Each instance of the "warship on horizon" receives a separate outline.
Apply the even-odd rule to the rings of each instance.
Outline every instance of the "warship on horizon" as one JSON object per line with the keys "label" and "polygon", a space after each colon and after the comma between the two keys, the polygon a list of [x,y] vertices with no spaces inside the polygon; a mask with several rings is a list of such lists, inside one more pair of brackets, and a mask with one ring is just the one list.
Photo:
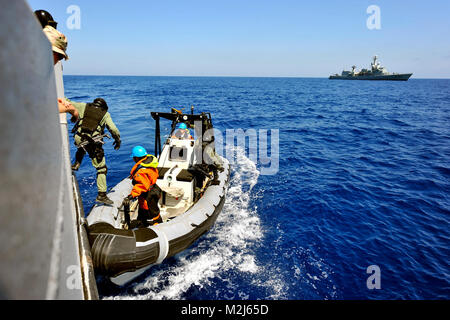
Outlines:
{"label": "warship on horizon", "polygon": [[356,71],[356,66],[352,66],[352,71],[342,71],[341,75],[336,74],[329,77],[330,80],[380,80],[403,81],[408,81],[412,74],[413,73],[403,74],[393,73],[389,73],[384,67],[379,64],[378,60],[378,56],[374,56],[374,60],[371,64],[371,70],[366,69],[362,69],[360,72]]}

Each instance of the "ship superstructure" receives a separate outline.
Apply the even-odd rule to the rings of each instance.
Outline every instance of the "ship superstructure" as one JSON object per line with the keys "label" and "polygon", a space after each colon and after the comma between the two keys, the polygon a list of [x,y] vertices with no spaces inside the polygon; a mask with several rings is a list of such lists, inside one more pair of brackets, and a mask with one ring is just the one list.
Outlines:
{"label": "ship superstructure", "polygon": [[341,75],[337,74],[329,76],[329,79],[336,80],[380,80],[403,81],[407,81],[412,75],[412,73],[405,74],[393,73],[389,73],[385,67],[381,66],[378,60],[378,56],[375,55],[371,64],[371,69],[362,69],[359,71],[357,71],[356,66],[352,66],[352,71],[342,71]]}

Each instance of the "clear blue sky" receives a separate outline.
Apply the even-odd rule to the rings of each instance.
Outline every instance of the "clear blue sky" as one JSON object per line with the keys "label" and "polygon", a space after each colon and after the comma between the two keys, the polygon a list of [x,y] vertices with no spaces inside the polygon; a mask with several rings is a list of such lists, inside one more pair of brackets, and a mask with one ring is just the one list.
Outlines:
{"label": "clear blue sky", "polygon": [[[344,0],[322,0],[318,1],[284,0],[191,0],[179,1],[131,0],[127,1],[85,0],[27,0],[32,9],[47,9],[59,23],[58,27],[68,38],[70,60],[64,63],[65,74],[98,75],[271,76],[304,77],[325,77],[356,65],[360,68],[369,66],[372,56],[378,54],[381,62],[390,72],[414,72],[415,78],[450,78],[450,1],[446,0]],[[381,12],[381,30],[369,30],[366,25],[368,5],[379,5]],[[81,30],[68,30],[66,23],[70,15],[66,12],[69,5],[78,5],[81,10]]]}

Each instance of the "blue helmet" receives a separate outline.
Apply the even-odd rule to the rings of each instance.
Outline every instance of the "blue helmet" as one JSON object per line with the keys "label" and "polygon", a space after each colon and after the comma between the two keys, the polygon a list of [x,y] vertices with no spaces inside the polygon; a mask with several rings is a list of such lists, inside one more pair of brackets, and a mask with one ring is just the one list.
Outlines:
{"label": "blue helmet", "polygon": [[131,157],[133,158],[135,157],[139,158],[147,156],[148,154],[145,148],[141,146],[137,146],[133,148],[132,155]]}
{"label": "blue helmet", "polygon": [[185,123],[181,123],[179,126],[179,130],[180,129],[184,130],[187,129],[187,125]]}

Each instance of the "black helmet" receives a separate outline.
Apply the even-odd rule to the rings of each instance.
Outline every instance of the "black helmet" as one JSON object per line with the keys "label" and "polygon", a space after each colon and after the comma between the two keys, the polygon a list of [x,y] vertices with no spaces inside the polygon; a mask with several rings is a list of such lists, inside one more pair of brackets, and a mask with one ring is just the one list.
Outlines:
{"label": "black helmet", "polygon": [[40,23],[41,23],[43,29],[44,27],[48,25],[56,29],[58,23],[55,21],[50,13],[44,10],[36,10],[35,13],[36,16]]}
{"label": "black helmet", "polygon": [[93,104],[102,109],[106,111],[108,111],[108,106],[106,102],[103,98],[98,98],[93,101]]}

